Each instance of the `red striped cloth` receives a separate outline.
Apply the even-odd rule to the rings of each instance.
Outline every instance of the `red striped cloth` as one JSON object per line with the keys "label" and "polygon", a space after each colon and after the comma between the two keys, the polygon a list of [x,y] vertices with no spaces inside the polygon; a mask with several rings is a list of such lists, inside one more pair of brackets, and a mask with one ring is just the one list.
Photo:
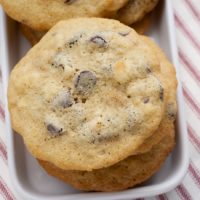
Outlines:
{"label": "red striped cloth", "polygon": [[[149,198],[145,198],[145,200],[157,199],[158,200],[180,200],[200,200],[200,55],[200,0],[173,0],[174,10],[174,14],[176,26],[176,34],[178,47],[178,51],[183,85],[183,92],[186,106],[187,126],[189,140],[190,162],[187,174],[181,184],[176,188],[168,193]],[[1,67],[0,69],[0,199],[12,200],[16,199],[14,196],[14,192],[10,183],[7,162],[7,153],[5,135],[5,124],[4,103],[3,101]],[[144,200],[144,198],[140,199]]]}

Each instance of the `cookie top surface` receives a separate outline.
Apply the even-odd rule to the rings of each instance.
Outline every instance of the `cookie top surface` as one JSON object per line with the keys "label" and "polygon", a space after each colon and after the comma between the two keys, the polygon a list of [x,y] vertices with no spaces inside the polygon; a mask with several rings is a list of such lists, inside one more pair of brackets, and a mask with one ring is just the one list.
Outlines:
{"label": "cookie top surface", "polygon": [[113,12],[117,10],[123,6],[128,0],[118,0],[120,1],[112,0],[65,0],[31,0],[33,1],[27,0],[17,0],[19,1],[11,0],[0,0],[3,7],[8,14],[10,16],[16,20],[27,25],[36,30],[43,31],[48,30],[59,21],[78,17],[104,17],[110,14],[108,12]]}
{"label": "cookie top surface", "polygon": [[158,0],[129,0],[127,4],[116,12],[116,14],[115,18],[125,24],[131,25],[133,23],[137,22],[137,21],[142,19],[145,15],[147,13],[154,9],[158,2]]}
{"label": "cookie top surface", "polygon": [[150,136],[158,127],[164,111],[164,91],[162,83],[154,74],[159,74],[160,66],[158,61],[148,46],[140,38],[134,30],[114,20],[91,18],[80,18],[61,22],[51,29],[27,54],[16,66],[11,73],[8,93],[10,110],[13,128],[22,135],[27,146],[34,156],[40,159],[49,161],[62,169],[90,170],[110,166],[132,154],[146,138]]}
{"label": "cookie top surface", "polygon": [[114,165],[107,168],[100,169],[89,172],[83,171],[77,171],[63,170],[48,162],[40,160],[39,162],[41,165],[49,174],[58,178],[80,190],[93,191],[103,191],[108,192],[122,190],[132,187],[145,181],[151,177],[160,167],[162,165],[174,146],[174,125],[166,126],[167,122],[165,120],[165,127],[159,131],[162,131],[164,136],[161,141],[157,144],[149,151],[145,153],[138,155],[131,156],[120,162]]}

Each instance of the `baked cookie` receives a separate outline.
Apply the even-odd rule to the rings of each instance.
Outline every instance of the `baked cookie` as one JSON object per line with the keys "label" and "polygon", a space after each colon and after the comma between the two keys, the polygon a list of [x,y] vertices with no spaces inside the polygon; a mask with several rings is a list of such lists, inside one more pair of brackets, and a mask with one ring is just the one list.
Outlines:
{"label": "baked cookie", "polygon": [[169,63],[165,56],[155,43],[148,38],[143,36],[140,37],[151,47],[152,51],[156,54],[160,61],[161,69],[162,73],[164,76],[168,86],[168,90],[166,112],[162,121],[158,129],[150,138],[146,140],[140,148],[139,148],[137,153],[143,153],[143,154],[131,156],[124,160],[110,167],[89,172],[75,171],[70,171],[59,169],[49,162],[43,161],[39,161],[42,167],[51,175],[61,179],[61,180],[72,185],[78,189],[90,191],[113,191],[125,189],[129,187],[132,187],[146,180],[152,176],[159,168],[164,161],[168,153],[170,152],[174,145],[174,123],[176,112],[176,90],[177,84],[174,67]]}
{"label": "baked cookie", "polygon": [[145,15],[142,19],[132,24],[131,27],[138,33],[144,35],[148,30],[151,24],[152,13],[148,13],[150,14]]}
{"label": "baked cookie", "polygon": [[[45,35],[46,32],[36,31],[27,26],[23,24],[20,24],[20,29],[25,37],[26,37],[31,44],[33,46],[39,42],[41,38]],[[135,31],[140,34],[144,34],[148,29],[150,25],[151,19],[151,14],[152,13],[148,14],[141,20],[131,25],[132,29],[133,27]]]}
{"label": "baked cookie", "polygon": [[[33,46],[39,42],[41,38],[45,35],[46,32],[36,31],[27,26],[23,24],[20,24],[20,30],[21,30],[23,34],[31,44]],[[151,18],[151,14],[147,14],[143,19],[131,25],[132,29],[133,27],[135,31],[140,34],[144,34],[148,29],[150,25]]]}
{"label": "baked cookie", "polygon": [[[145,140],[143,144],[141,144],[139,148],[133,153],[135,154],[144,153],[148,151],[152,148],[152,146],[160,142],[160,141],[164,136],[160,130],[158,129],[154,134]],[[35,31],[25,25],[21,24],[20,26],[22,31],[29,41],[34,45],[41,39],[44,34],[45,33]],[[165,117],[170,118],[171,121],[172,119],[172,123],[174,122],[176,114],[176,93],[175,95],[171,95],[170,99],[168,101],[168,105],[166,108]],[[134,29],[141,34],[142,34],[144,30],[147,27],[145,27],[150,20],[150,16],[149,14],[143,18],[146,18],[139,22],[141,23],[135,23],[134,26],[138,28]],[[175,72],[173,66],[172,68],[168,66],[166,67],[168,68],[163,68],[169,70],[169,72],[171,77],[174,76]],[[149,40],[150,39],[146,37],[144,38],[151,46],[151,48],[157,49],[157,48],[154,43],[153,43]],[[171,80],[169,85],[168,83],[166,84],[171,86],[168,87],[176,89],[176,80],[172,81],[172,79]],[[162,130],[163,125],[164,127],[167,119],[163,119],[164,123],[161,122],[160,126]],[[171,65],[170,63],[166,63],[166,65]],[[161,53],[159,51],[158,55]],[[157,50],[160,51],[159,49]],[[169,78],[167,81],[168,82]]]}
{"label": "baked cookie", "polygon": [[128,0],[118,0],[120,1],[112,0],[65,0],[31,0],[33,1],[27,0],[17,0],[19,1],[11,0],[0,0],[0,2],[5,10],[9,16],[18,21],[30,27],[35,30],[42,31],[46,31],[48,30],[59,21],[62,20],[79,17],[104,17],[109,16],[109,13],[117,10],[123,6]]}
{"label": "baked cookie", "polygon": [[114,18],[120,21],[125,24],[130,25],[142,19],[148,12],[152,11],[157,4],[158,2],[158,0],[129,0],[127,4],[123,7],[117,11]]}
{"label": "baked cookie", "polygon": [[140,36],[149,46],[155,54],[160,61],[161,70],[161,74],[164,75],[162,81],[163,82],[164,82],[167,87],[165,89],[165,93],[167,104],[166,102],[165,114],[158,129],[154,134],[145,140],[143,144],[139,147],[137,151],[133,153],[136,154],[143,153],[148,151],[164,137],[163,133],[165,133],[161,130],[163,130],[165,126],[173,126],[176,116],[177,111],[176,98],[176,92],[177,84],[175,68],[172,65],[168,60],[165,55],[159,47],[149,38],[145,36]]}
{"label": "baked cookie", "polygon": [[139,184],[145,181],[151,177],[162,165],[174,146],[174,127],[166,127],[162,130],[163,132],[164,138],[157,144],[148,152],[140,155],[131,156],[120,162],[110,167],[101,169],[95,170],[91,172],[81,171],[71,171],[63,170],[57,167],[49,162],[39,160],[40,165],[46,170],[48,174],[57,177],[67,183],[73,186],[77,189],[88,191],[103,191],[108,192],[121,190],[129,188]]}
{"label": "baked cookie", "polygon": [[27,26],[23,24],[20,24],[20,29],[23,34],[28,40],[31,44],[33,46],[39,42],[41,38],[45,35],[45,32],[42,32],[36,31]]}
{"label": "baked cookie", "polygon": [[29,150],[34,156],[42,160],[46,160],[63,169],[76,170],[92,170],[110,166],[133,154],[146,138],[150,137],[158,127],[163,116],[165,104],[165,98],[164,83],[159,79],[160,67],[159,61],[152,51],[133,29],[114,20],[98,18],[78,18],[60,22],[49,31],[27,54],[16,66],[11,73],[8,92],[9,106],[13,129],[22,135]]}

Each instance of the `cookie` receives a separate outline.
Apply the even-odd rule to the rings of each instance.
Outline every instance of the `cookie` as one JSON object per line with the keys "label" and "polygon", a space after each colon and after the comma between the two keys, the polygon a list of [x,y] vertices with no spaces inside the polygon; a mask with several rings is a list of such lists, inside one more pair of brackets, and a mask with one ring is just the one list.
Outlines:
{"label": "cookie", "polygon": [[109,16],[109,13],[117,10],[123,6],[128,0],[118,0],[120,1],[112,0],[65,0],[31,0],[33,1],[27,0],[17,0],[19,1],[11,0],[0,0],[1,3],[4,9],[10,17],[30,27],[35,30],[42,31],[46,31],[48,30],[59,21],[78,17],[104,17]]}
{"label": "cookie", "polygon": [[[23,34],[31,44],[32,46],[38,43],[43,36],[44,36],[46,32],[36,31],[27,26],[23,24],[20,24],[20,30],[21,30]],[[151,18],[151,14],[147,14],[143,19],[131,25],[132,29],[133,27],[135,31],[140,34],[144,34],[148,29],[150,25]]]}
{"label": "cookie", "polygon": [[174,146],[174,127],[167,127],[162,129],[164,137],[161,141],[152,148],[152,150],[146,153],[129,157],[122,161],[110,167],[101,169],[95,170],[91,172],[81,171],[71,171],[63,170],[57,167],[49,162],[39,160],[40,165],[46,170],[48,174],[57,177],[67,183],[73,186],[77,189],[88,191],[102,191],[106,192],[117,191],[129,188],[139,184],[145,181],[151,177],[162,165]]}
{"label": "cookie", "polygon": [[137,151],[133,153],[136,154],[143,153],[148,151],[164,137],[162,129],[167,125],[168,126],[173,126],[176,116],[177,111],[176,98],[176,94],[177,84],[175,68],[172,65],[168,60],[160,48],[149,38],[145,36],[141,36],[141,40],[142,39],[150,46],[152,50],[160,61],[161,70],[163,77],[162,81],[166,83],[167,88],[165,88],[167,103],[166,102],[165,114],[161,123],[157,131],[151,136],[145,140],[143,144],[139,147]]}
{"label": "cookie", "polygon": [[22,135],[29,150],[37,159],[46,160],[63,169],[76,170],[92,170],[110,166],[133,154],[146,138],[150,137],[158,127],[163,116],[165,104],[165,98],[164,83],[159,79],[160,67],[159,61],[151,50],[133,29],[122,24],[115,20],[96,18],[78,18],[60,22],[49,31],[27,54],[16,66],[11,73],[8,92],[9,106],[12,124],[15,131]]}
{"label": "cookie", "polygon": [[[153,146],[154,145],[160,142],[160,141],[164,136],[161,131],[158,130],[151,136],[145,140],[143,144],[141,144],[139,148],[134,152],[134,156],[136,154],[144,153],[150,150]],[[28,40],[34,45],[38,42],[44,34],[45,33],[35,31],[28,27],[22,24],[21,23],[21,27]],[[174,97],[168,100],[168,105],[166,109],[166,112],[165,116],[166,118],[170,118],[172,120],[172,124],[175,119],[176,113],[176,97]],[[135,30],[141,34],[143,34],[150,22],[151,14],[152,13],[148,14],[140,21],[132,25],[132,28],[133,26]],[[176,81],[169,81],[174,84],[174,85],[169,88],[176,88]],[[150,45],[152,45],[152,48],[156,48],[150,43],[152,42],[148,42],[149,39],[147,37],[146,39],[149,44]],[[171,75],[169,76],[173,76],[175,72],[173,71],[170,72]],[[162,123],[161,123],[160,126],[161,128],[166,125]],[[169,67],[165,69],[169,69]]]}
{"label": "cookie", "polygon": [[145,15],[141,20],[136,22],[131,25],[132,28],[138,33],[144,35],[148,30],[151,24],[151,19],[152,13],[148,13],[150,14]]}
{"label": "cookie", "polygon": [[123,7],[117,11],[114,18],[120,21],[125,24],[130,25],[142,19],[146,14],[154,9],[158,2],[158,0],[129,0],[127,4]]}
{"label": "cookie", "polygon": [[45,32],[42,32],[36,31],[27,26],[23,24],[20,24],[20,29],[23,34],[28,40],[31,44],[32,46],[38,43],[43,36],[44,36]]}
{"label": "cookie", "polygon": [[[20,24],[20,30],[21,30],[23,34],[31,44],[32,46],[38,43],[42,37],[43,37],[46,32],[36,31],[27,26],[23,24]],[[132,29],[133,27],[135,31],[140,34],[144,34],[148,29],[150,25],[151,18],[151,14],[147,14],[143,19],[131,25]]]}
{"label": "cookie", "polygon": [[174,122],[176,114],[176,91],[177,83],[174,68],[169,62],[162,51],[158,48],[156,44],[147,37],[141,36],[142,41],[143,40],[151,47],[152,51],[156,54],[160,61],[161,69],[163,75],[168,86],[168,90],[166,112],[158,130],[138,148],[138,155],[131,156],[124,160],[110,167],[92,171],[93,172],[74,171],[70,171],[59,169],[49,162],[39,160],[39,162],[44,169],[51,175],[56,177],[74,186],[75,188],[88,191],[113,191],[122,190],[136,185],[141,183],[149,178],[157,171],[164,161],[169,153],[172,149],[174,145]]}

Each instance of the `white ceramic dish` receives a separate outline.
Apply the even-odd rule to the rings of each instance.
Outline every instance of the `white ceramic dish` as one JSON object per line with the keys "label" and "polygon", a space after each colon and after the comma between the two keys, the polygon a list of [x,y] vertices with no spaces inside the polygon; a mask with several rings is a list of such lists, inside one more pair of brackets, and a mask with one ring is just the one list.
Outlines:
{"label": "white ceramic dish", "polygon": [[[97,200],[102,199],[108,200],[115,199],[130,199],[151,196],[166,192],[172,189],[178,185],[184,176],[188,165],[188,153],[186,127],[183,110],[184,110],[183,100],[180,80],[177,94],[178,106],[177,126],[176,147],[163,166],[150,180],[143,185],[133,189],[129,189],[121,192],[104,193],[96,192],[90,193],[78,191],[58,180],[52,177],[48,176],[38,164],[36,160],[28,153],[23,143],[22,139],[18,134],[14,134],[10,123],[9,114],[6,108],[6,123],[8,147],[8,160],[9,168],[13,185],[20,200],[22,199],[29,200],[65,200],[80,199],[84,200],[93,199]],[[4,88],[6,94],[8,79],[10,71],[15,64],[30,47],[28,43],[19,32],[17,24],[6,16],[0,7],[0,40],[2,68]],[[154,23],[150,29],[149,34],[160,46],[165,52],[169,59],[173,62],[176,67],[178,80],[179,76],[176,45],[174,33],[174,25],[171,1],[165,0],[156,12],[154,18]]]}

